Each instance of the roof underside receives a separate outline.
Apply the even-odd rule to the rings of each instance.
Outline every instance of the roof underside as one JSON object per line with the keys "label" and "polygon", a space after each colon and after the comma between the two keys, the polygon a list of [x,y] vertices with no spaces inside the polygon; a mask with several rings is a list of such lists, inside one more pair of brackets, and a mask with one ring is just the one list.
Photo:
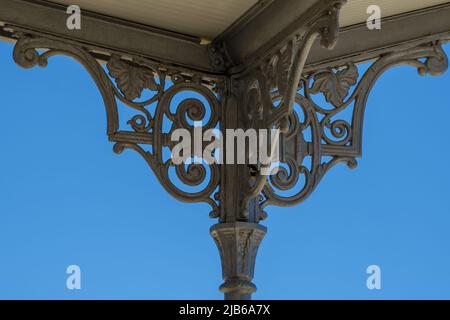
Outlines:
{"label": "roof underside", "polygon": [[[55,0],[50,2],[68,5],[80,5],[81,9],[162,29],[201,38],[213,39],[221,34],[245,13],[253,7],[259,5],[260,0],[94,0]],[[369,5],[379,5],[382,11],[382,16],[386,17],[449,2],[445,0],[349,0],[341,12],[341,26],[347,26],[366,21],[368,16],[367,9]],[[273,0],[263,0],[267,2]]]}
{"label": "roof underside", "polygon": [[[337,0],[94,0],[0,0],[0,40],[15,41],[17,32],[24,32],[45,37],[67,40],[81,45],[94,52],[98,60],[107,57],[113,52],[129,56],[141,57],[198,71],[216,74],[237,73],[246,68],[246,64],[260,58],[297,32],[304,32],[303,24],[333,4]],[[341,12],[341,28],[337,45],[333,50],[324,50],[316,40],[306,62],[306,70],[332,66],[339,66],[349,62],[361,62],[376,58],[393,50],[410,48],[425,44],[450,41],[450,1],[434,0],[349,0]],[[67,4],[78,4],[84,12],[81,31],[66,28]],[[368,19],[367,7],[374,4],[380,6],[383,20],[381,30],[369,30],[364,22]],[[227,65],[217,57],[208,42],[199,39],[216,40],[215,44],[226,48]]]}

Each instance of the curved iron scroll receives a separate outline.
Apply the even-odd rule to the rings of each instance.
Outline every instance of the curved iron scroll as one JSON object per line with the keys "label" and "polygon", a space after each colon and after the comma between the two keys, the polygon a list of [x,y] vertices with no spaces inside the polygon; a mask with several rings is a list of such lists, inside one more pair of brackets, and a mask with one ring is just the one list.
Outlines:
{"label": "curved iron scroll", "polygon": [[[16,36],[18,40],[15,47],[13,56],[16,63],[25,68],[30,68],[38,65],[42,67],[47,66],[48,58],[57,55],[69,56],[80,62],[92,76],[103,98],[107,117],[107,133],[110,139],[115,142],[114,151],[120,153],[127,149],[135,150],[145,159],[161,184],[173,197],[185,202],[207,202],[212,208],[211,217],[219,216],[216,195],[220,179],[218,164],[194,164],[174,166],[170,157],[166,159],[164,155],[166,147],[169,151],[172,145],[170,138],[172,131],[181,128],[193,131],[190,121],[204,121],[209,113],[209,118],[204,129],[215,128],[219,122],[220,95],[216,93],[216,83],[221,80],[166,66],[162,66],[141,58],[126,60],[115,54],[110,56],[105,68],[100,64],[92,51],[79,45],[36,35],[18,32]],[[127,122],[131,130],[120,130],[118,101],[135,110],[136,114]],[[193,98],[183,96],[174,110],[174,97],[182,92],[197,95]],[[183,185],[187,187],[196,187],[195,191],[182,189]],[[140,100],[143,93],[148,93],[145,100]],[[151,145],[151,151],[145,151],[147,145]]]}

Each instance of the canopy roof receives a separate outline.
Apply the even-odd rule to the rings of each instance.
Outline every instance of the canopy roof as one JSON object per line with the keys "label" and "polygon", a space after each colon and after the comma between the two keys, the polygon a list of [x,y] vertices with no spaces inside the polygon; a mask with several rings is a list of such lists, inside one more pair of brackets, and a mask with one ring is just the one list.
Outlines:
{"label": "canopy roof", "polygon": [[[78,4],[82,9],[158,28],[201,38],[213,39],[221,34],[250,9],[273,0],[94,0],[57,0],[52,2],[68,5]],[[347,26],[366,21],[368,15],[366,11],[369,5],[378,5],[382,10],[382,16],[387,17],[436,5],[448,2],[444,0],[349,0],[342,10],[341,15],[341,26]],[[304,0],[298,0],[299,3],[308,2]]]}
{"label": "canopy roof", "polygon": [[[324,9],[340,1],[336,0],[94,0],[0,0],[0,39],[15,40],[14,29],[70,40],[87,46],[102,58],[112,52],[143,57],[208,73],[239,72],[249,62],[262,56],[276,44],[282,43],[294,35],[299,36],[307,29],[303,27]],[[327,66],[339,66],[351,61],[355,63],[370,60],[399,47],[410,47],[438,41],[450,41],[450,1],[440,0],[348,0],[340,12],[341,29],[337,46],[332,50],[325,50],[315,43],[306,63],[306,70]],[[80,5],[83,13],[81,30],[66,29],[67,5]],[[382,12],[382,30],[367,29],[366,21],[370,15],[366,11],[370,5],[378,5]],[[216,65],[217,58],[207,44],[212,41],[214,45],[222,46],[219,50],[229,63],[227,68],[224,64]]]}

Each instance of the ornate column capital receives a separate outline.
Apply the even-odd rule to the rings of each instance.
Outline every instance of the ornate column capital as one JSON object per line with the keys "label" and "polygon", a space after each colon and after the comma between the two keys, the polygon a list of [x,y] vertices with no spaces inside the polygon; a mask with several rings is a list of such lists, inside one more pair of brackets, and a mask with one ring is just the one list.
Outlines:
{"label": "ornate column capital", "polygon": [[222,263],[222,270],[224,282],[220,287],[220,291],[224,293],[227,300],[249,300],[252,293],[256,292],[256,286],[251,282],[254,276],[254,272],[257,253],[260,245],[267,231],[266,227],[259,224],[242,222],[235,222],[233,223],[226,223],[214,225],[210,231],[212,236],[216,243],[219,250]]}

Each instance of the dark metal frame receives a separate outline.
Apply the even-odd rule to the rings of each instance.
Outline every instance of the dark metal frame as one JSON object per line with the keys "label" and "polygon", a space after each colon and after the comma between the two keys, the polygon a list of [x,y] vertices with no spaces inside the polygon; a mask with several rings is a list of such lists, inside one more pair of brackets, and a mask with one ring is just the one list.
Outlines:
{"label": "dark metal frame", "polygon": [[[303,6],[294,5],[294,0],[264,1],[254,8],[209,46],[200,45],[198,39],[134,25],[113,19],[87,13],[81,34],[73,34],[67,30],[59,31],[40,19],[47,14],[47,21],[58,21],[64,16],[61,7],[44,1],[0,0],[8,14],[0,14],[0,21],[5,21],[1,34],[15,40],[14,60],[22,67],[46,66],[49,57],[60,54],[75,58],[89,71],[103,97],[107,116],[107,135],[115,143],[114,151],[120,153],[127,149],[135,150],[145,159],[163,187],[177,199],[187,202],[206,202],[212,207],[210,217],[220,221],[210,229],[221,255],[224,283],[220,288],[227,299],[249,299],[256,288],[252,282],[257,251],[267,229],[259,223],[268,216],[264,210],[269,205],[292,206],[304,201],[314,190],[327,172],[337,163],[345,163],[352,168],[356,167],[356,159],[362,155],[362,130],[364,110],[368,95],[378,77],[387,69],[400,64],[417,67],[420,74],[439,75],[448,69],[448,60],[440,45],[450,37],[448,21],[428,25],[436,33],[416,34],[415,40],[393,34],[397,45],[390,48],[386,43],[368,51],[362,44],[354,51],[338,46],[339,56],[325,57],[320,50],[335,48],[339,35],[339,11],[345,0],[305,1]],[[181,128],[193,131],[192,121],[205,121],[204,129],[217,128],[223,132],[227,129],[280,129],[282,133],[280,158],[283,165],[278,173],[269,177],[261,173],[264,166],[205,164],[175,165],[163,155],[174,146],[169,137],[174,130]],[[137,111],[128,122],[129,129],[120,128],[118,101]],[[195,93],[204,99],[186,98],[173,108],[174,97],[181,92]],[[367,72],[360,77],[356,63],[368,59],[374,60]],[[440,6],[440,10],[423,10],[414,17],[436,15],[443,11],[449,12],[450,6]],[[364,31],[355,26],[346,30],[351,36]],[[186,191],[179,184],[202,189],[192,192]],[[340,115],[349,108],[352,114],[349,119]],[[171,169],[176,174],[178,182],[171,181]],[[103,26],[102,33],[93,30],[93,26]],[[153,45],[144,46],[138,39],[144,39]],[[145,101],[140,99],[144,92],[151,93]],[[326,103],[320,102],[319,93],[324,95]],[[403,23],[414,15],[399,18]],[[376,41],[380,42],[380,34],[375,34]]]}

